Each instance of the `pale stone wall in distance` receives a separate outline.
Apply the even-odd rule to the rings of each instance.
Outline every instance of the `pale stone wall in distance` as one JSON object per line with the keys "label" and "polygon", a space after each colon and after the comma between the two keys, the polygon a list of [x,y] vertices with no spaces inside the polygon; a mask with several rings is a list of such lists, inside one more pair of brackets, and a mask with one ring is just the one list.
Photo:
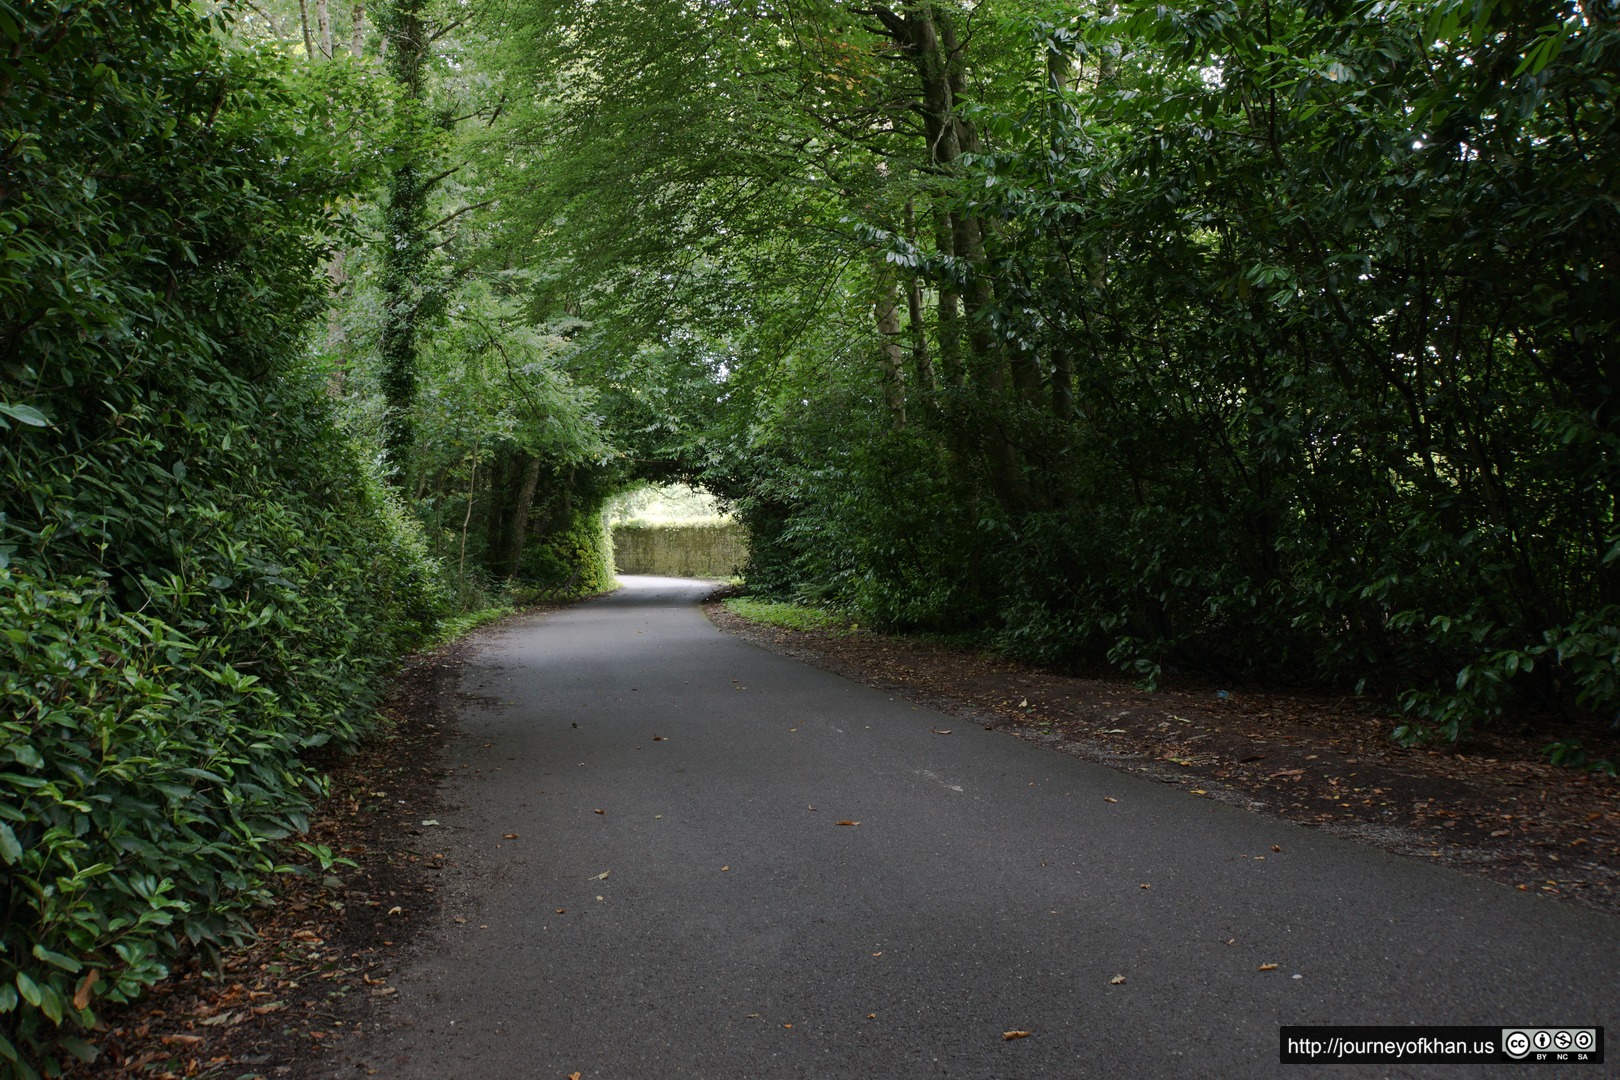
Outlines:
{"label": "pale stone wall in distance", "polygon": [[736,575],[747,557],[746,539],[742,527],[733,521],[713,524],[667,525],[617,525],[612,528],[615,569],[618,573],[713,579],[724,579]]}

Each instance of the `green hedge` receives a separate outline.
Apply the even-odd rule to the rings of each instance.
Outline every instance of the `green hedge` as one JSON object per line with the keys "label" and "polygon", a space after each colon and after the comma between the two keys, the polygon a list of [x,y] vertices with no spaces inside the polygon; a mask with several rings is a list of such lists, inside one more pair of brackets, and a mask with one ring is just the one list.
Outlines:
{"label": "green hedge", "polygon": [[55,1073],[62,1050],[86,1057],[98,1004],[130,1000],[187,950],[208,951],[248,931],[243,914],[274,867],[273,842],[305,828],[305,812],[322,779],[299,755],[310,747],[350,739],[372,716],[380,673],[436,623],[442,601],[423,544],[336,427],[320,374],[302,368],[303,333],[323,298],[317,241],[334,199],[357,180],[339,124],[344,77],[334,69],[323,86],[304,86],[269,59],[227,52],[217,25],[180,0],[0,5],[5,94],[0,94],[0,237],[0,839],[0,1073]]}

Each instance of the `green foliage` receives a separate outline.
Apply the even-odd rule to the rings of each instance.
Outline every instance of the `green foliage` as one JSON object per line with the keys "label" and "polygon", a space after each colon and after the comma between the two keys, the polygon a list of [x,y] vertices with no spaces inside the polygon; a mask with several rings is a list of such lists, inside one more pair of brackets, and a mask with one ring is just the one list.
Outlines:
{"label": "green foliage", "polygon": [[800,631],[823,630],[843,630],[849,628],[849,621],[824,609],[784,602],[764,600],[752,597],[733,597],[723,602],[727,610],[741,617],[753,621]]}
{"label": "green foliage", "polygon": [[56,1069],[56,1048],[82,1055],[99,1000],[128,1001],[188,949],[208,953],[243,934],[276,841],[301,831],[321,777],[300,759],[305,749],[350,740],[369,720],[380,676],[397,655],[432,631],[443,601],[421,535],[336,428],[323,379],[300,361],[304,327],[321,300],[317,268],[330,205],[360,173],[343,120],[344,80],[294,77],[269,57],[226,51],[215,22],[187,3],[40,3],[0,20],[12,48],[3,66],[0,303],[0,627],[0,733],[0,854],[7,888],[0,918],[0,1055],[23,1077]]}
{"label": "green foliage", "polygon": [[554,524],[546,529],[537,543],[531,543],[525,549],[519,577],[525,584],[524,595],[551,600],[568,599],[599,594],[614,589],[611,538],[601,516],[600,502],[563,509],[565,524]]}
{"label": "green foliage", "polygon": [[[1620,29],[1579,4],[1441,0],[1420,3],[1126,4],[1093,12],[1032,0],[974,9],[970,34],[957,4],[803,5],[768,10],[604,3],[542,6],[510,43],[514,70],[547,78],[524,146],[544,179],[511,196],[514,239],[546,253],[538,304],[569,303],[592,319],[589,348],[642,363],[621,399],[638,461],[668,463],[722,495],[751,532],[749,584],[767,595],[839,604],[874,622],[923,628],[990,627],[1004,649],[1058,665],[1105,658],[1150,684],[1168,664],[1367,690],[1406,709],[1401,738],[1454,740],[1526,703],[1562,710],[1570,729],[1620,717],[1620,558],[1616,239],[1620,218],[1609,189],[1620,162],[1613,93]],[[623,182],[607,192],[591,181],[612,164]],[[873,319],[892,303],[905,319]]]}
{"label": "green foliage", "polygon": [[437,635],[433,644],[438,645],[453,641],[488,623],[500,620],[513,613],[515,608],[508,606],[496,606],[466,612],[445,618],[440,622]]}

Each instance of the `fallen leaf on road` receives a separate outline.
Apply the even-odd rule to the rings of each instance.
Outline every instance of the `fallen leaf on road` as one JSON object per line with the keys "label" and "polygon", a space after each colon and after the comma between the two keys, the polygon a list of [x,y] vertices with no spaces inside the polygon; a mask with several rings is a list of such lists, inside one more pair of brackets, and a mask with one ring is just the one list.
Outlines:
{"label": "fallen leaf on road", "polygon": [[1117,803],[1118,799],[1114,797],[1110,796],[1105,796],[1103,801],[1110,803]]}
{"label": "fallen leaf on road", "polygon": [[403,913],[403,908],[397,905],[389,909],[387,913],[390,916]]}
{"label": "fallen leaf on road", "polygon": [[1146,890],[1151,889],[1151,885],[1147,883],[1143,883],[1139,885],[1140,889]]}
{"label": "fallen leaf on road", "polygon": [[807,806],[807,810],[812,812],[818,810],[814,805]]}
{"label": "fallen leaf on road", "polygon": [[1274,852],[1282,852],[1280,845],[1273,845],[1271,850]]}
{"label": "fallen leaf on road", "polygon": [[1109,980],[1111,985],[1118,985],[1126,983],[1126,978],[1121,974],[1117,974]]}
{"label": "fallen leaf on road", "polygon": [[661,736],[657,735],[653,735],[652,738],[653,741],[668,741],[666,737]]}
{"label": "fallen leaf on road", "polygon": [[190,1035],[165,1035],[161,1036],[161,1042],[168,1045],[193,1045],[203,1041],[202,1036]]}
{"label": "fallen leaf on road", "polygon": [[422,820],[420,824],[423,826],[438,826],[440,825],[439,821],[432,819]]}
{"label": "fallen leaf on road", "polygon": [[1279,965],[1275,963],[1267,963],[1258,966],[1257,970],[1262,971],[1269,971],[1276,970]]}
{"label": "fallen leaf on road", "polygon": [[1002,1032],[1003,1041],[1008,1041],[1025,1038],[1030,1036],[1033,1032],[1026,1030],[1010,1030]]}
{"label": "fallen leaf on road", "polygon": [[866,1019],[876,1019],[877,1014],[873,1013],[866,1014]]}
{"label": "fallen leaf on road", "polygon": [[568,1080],[581,1080],[582,1074],[576,1071],[568,1075]]}
{"label": "fallen leaf on road", "polygon": [[840,826],[858,826],[861,822],[852,820],[839,820],[836,824]]}
{"label": "fallen leaf on road", "polygon": [[593,812],[598,815],[605,815],[605,809],[595,809]]}
{"label": "fallen leaf on road", "polygon": [[729,872],[731,868],[727,865],[721,867],[721,872]]}
{"label": "fallen leaf on road", "polygon": [[566,908],[558,908],[554,910],[556,914],[561,915],[566,913]]}
{"label": "fallen leaf on road", "polygon": [[784,1023],[782,1026],[786,1029],[791,1029],[794,1025],[791,1023]]}
{"label": "fallen leaf on road", "polygon": [[1207,790],[1203,789],[1192,789],[1192,793],[1196,795],[1206,795],[1208,794]]}
{"label": "fallen leaf on road", "polygon": [[605,871],[595,876],[595,880],[604,880],[608,878],[611,871]]}
{"label": "fallen leaf on road", "polygon": [[519,834],[513,833],[507,833],[502,835],[504,839],[515,839],[519,838]]}
{"label": "fallen leaf on road", "polygon": [[953,729],[940,729],[932,727],[931,726],[930,731],[935,734],[944,735],[949,735],[953,733]]}

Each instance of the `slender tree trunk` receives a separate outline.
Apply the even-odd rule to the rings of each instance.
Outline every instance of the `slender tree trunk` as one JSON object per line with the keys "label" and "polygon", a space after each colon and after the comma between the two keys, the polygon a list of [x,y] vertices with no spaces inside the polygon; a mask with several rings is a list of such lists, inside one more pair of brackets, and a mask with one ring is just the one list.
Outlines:
{"label": "slender tree trunk", "polygon": [[876,288],[873,309],[877,331],[882,341],[879,358],[885,404],[891,415],[894,428],[899,431],[905,427],[904,365],[904,350],[899,341],[901,329],[898,307],[899,293],[892,267],[880,256],[874,259],[873,269]]}
{"label": "slender tree trunk", "polygon": [[509,572],[505,562],[511,546],[510,540],[513,517],[513,505],[511,495],[517,456],[512,451],[504,449],[497,452],[486,469],[488,497],[484,518],[484,565],[492,574],[503,575]]}
{"label": "slender tree trunk", "polygon": [[353,56],[358,57],[362,55],[365,38],[366,25],[365,20],[366,10],[364,0],[356,0],[352,9],[352,19],[350,51]]}
{"label": "slender tree trunk", "polygon": [[313,59],[315,55],[315,47],[311,30],[307,0],[299,0],[299,5],[302,29],[307,58]]}
{"label": "slender tree trunk", "polygon": [[425,75],[428,35],[422,15],[425,0],[397,0],[386,6],[380,24],[388,44],[388,69],[405,93],[397,120],[398,129],[385,218],[385,245],[381,281],[384,305],[379,347],[382,363],[382,389],[385,397],[384,448],[396,482],[403,482],[415,434],[412,416],[417,392],[418,319],[424,275],[429,255],[426,203],[428,184],[423,177],[423,149],[430,130],[425,105]]}
{"label": "slender tree trunk", "polygon": [[[936,393],[936,379],[928,344],[921,285],[916,272],[907,274],[906,294],[908,323],[911,334],[913,366],[919,391],[932,403]],[[905,228],[908,239],[915,248],[917,238],[915,217],[913,204],[908,201],[905,208]]]}
{"label": "slender tree trunk", "polygon": [[509,577],[515,577],[519,571],[523,550],[527,540],[529,519],[541,472],[541,463],[539,457],[524,454],[522,476],[513,510],[513,519],[507,570]]}
{"label": "slender tree trunk", "polygon": [[330,60],[333,56],[333,46],[328,4],[328,0],[316,0],[316,9],[318,38],[323,58]]}
{"label": "slender tree trunk", "polygon": [[476,490],[477,462],[476,455],[470,455],[471,462],[468,485],[466,510],[461,530],[458,575],[458,588],[465,588],[466,549]]}
{"label": "slender tree trunk", "polygon": [[[959,391],[965,387],[965,369],[962,356],[962,339],[959,295],[954,286],[943,280],[939,284],[937,310],[940,356],[945,378],[952,388]],[[948,213],[941,202],[934,211],[935,247],[941,256],[952,256],[955,252],[954,241]]]}

